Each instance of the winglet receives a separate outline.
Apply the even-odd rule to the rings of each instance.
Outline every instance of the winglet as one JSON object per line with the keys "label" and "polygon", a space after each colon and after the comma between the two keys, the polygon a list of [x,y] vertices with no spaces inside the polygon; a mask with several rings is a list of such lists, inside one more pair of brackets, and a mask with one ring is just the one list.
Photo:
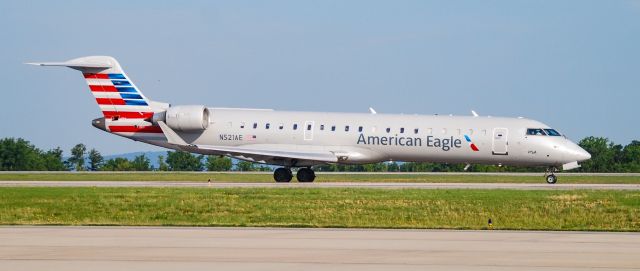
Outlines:
{"label": "winglet", "polygon": [[471,112],[474,117],[478,117],[479,115],[473,110],[471,110]]}
{"label": "winglet", "polygon": [[186,146],[190,145],[188,144],[173,130],[163,121],[157,121],[157,122],[165,136],[167,137],[168,143],[175,145],[182,146]]}
{"label": "winglet", "polygon": [[371,114],[377,114],[377,112],[371,107],[369,107],[369,110]]}

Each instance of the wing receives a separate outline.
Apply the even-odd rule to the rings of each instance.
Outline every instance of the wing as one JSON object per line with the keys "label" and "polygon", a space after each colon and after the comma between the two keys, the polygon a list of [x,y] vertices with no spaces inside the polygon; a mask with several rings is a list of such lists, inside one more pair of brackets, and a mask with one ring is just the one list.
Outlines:
{"label": "wing", "polygon": [[387,157],[377,152],[362,148],[342,146],[321,146],[305,145],[283,144],[251,144],[239,146],[228,146],[206,145],[189,144],[162,121],[157,121],[167,139],[168,143],[181,150],[191,152],[208,155],[226,155],[239,159],[254,162],[278,165],[302,167],[331,163],[363,163],[383,161]]}
{"label": "wing", "polygon": [[192,145],[193,152],[205,154],[222,155],[232,156],[232,157],[253,162],[283,165],[298,166],[305,166],[338,162],[338,156],[330,151],[310,150],[296,151],[286,150],[296,147],[292,145],[280,145],[276,146],[270,145],[248,145],[235,147],[231,146]]}
{"label": "wing", "polygon": [[209,155],[224,155],[231,156],[238,159],[254,162],[283,165],[296,166],[307,166],[321,164],[338,162],[338,156],[330,151],[316,150],[307,149],[309,150],[299,151],[295,150],[296,146],[286,145],[281,145],[275,146],[266,144],[258,144],[239,146],[236,147],[232,146],[196,145],[186,143],[180,136],[162,121],[157,122],[167,138],[169,143],[185,151]]}

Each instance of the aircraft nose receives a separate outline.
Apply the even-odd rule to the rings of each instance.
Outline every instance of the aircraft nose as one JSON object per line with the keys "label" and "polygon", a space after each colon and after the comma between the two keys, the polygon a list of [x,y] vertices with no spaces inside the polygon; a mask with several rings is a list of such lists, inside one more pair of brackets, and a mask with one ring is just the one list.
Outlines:
{"label": "aircraft nose", "polygon": [[587,160],[591,158],[591,154],[578,145],[572,142],[570,142],[567,147],[567,155],[570,159],[570,160],[579,162]]}
{"label": "aircraft nose", "polygon": [[588,160],[591,158],[591,154],[582,148],[578,146],[579,147],[579,151],[577,155],[577,161],[579,162],[583,161]]}

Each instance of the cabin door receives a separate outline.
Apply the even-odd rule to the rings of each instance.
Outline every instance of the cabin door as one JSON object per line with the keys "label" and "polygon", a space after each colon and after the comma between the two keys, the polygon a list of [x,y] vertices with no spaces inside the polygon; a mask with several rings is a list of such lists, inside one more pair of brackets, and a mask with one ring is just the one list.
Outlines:
{"label": "cabin door", "polygon": [[304,130],[304,140],[313,140],[314,122],[315,121],[305,121],[303,128]]}
{"label": "cabin door", "polygon": [[495,128],[493,132],[493,141],[492,145],[493,155],[508,155],[508,129],[504,128]]}

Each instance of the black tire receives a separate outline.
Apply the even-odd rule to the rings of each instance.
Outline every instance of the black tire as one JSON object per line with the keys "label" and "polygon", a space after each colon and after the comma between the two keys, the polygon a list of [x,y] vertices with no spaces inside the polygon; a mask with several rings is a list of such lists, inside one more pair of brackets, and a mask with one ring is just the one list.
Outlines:
{"label": "black tire", "polygon": [[273,176],[275,181],[278,182],[289,182],[292,180],[293,176],[293,175],[290,169],[284,168],[278,168],[274,171],[274,175]]}
{"label": "black tire", "polygon": [[297,173],[296,175],[298,182],[313,182],[315,178],[315,173],[312,169],[308,168],[300,168]]}
{"label": "black tire", "polygon": [[551,174],[546,176],[546,182],[549,184],[555,184],[557,181],[557,177],[553,174]]}

